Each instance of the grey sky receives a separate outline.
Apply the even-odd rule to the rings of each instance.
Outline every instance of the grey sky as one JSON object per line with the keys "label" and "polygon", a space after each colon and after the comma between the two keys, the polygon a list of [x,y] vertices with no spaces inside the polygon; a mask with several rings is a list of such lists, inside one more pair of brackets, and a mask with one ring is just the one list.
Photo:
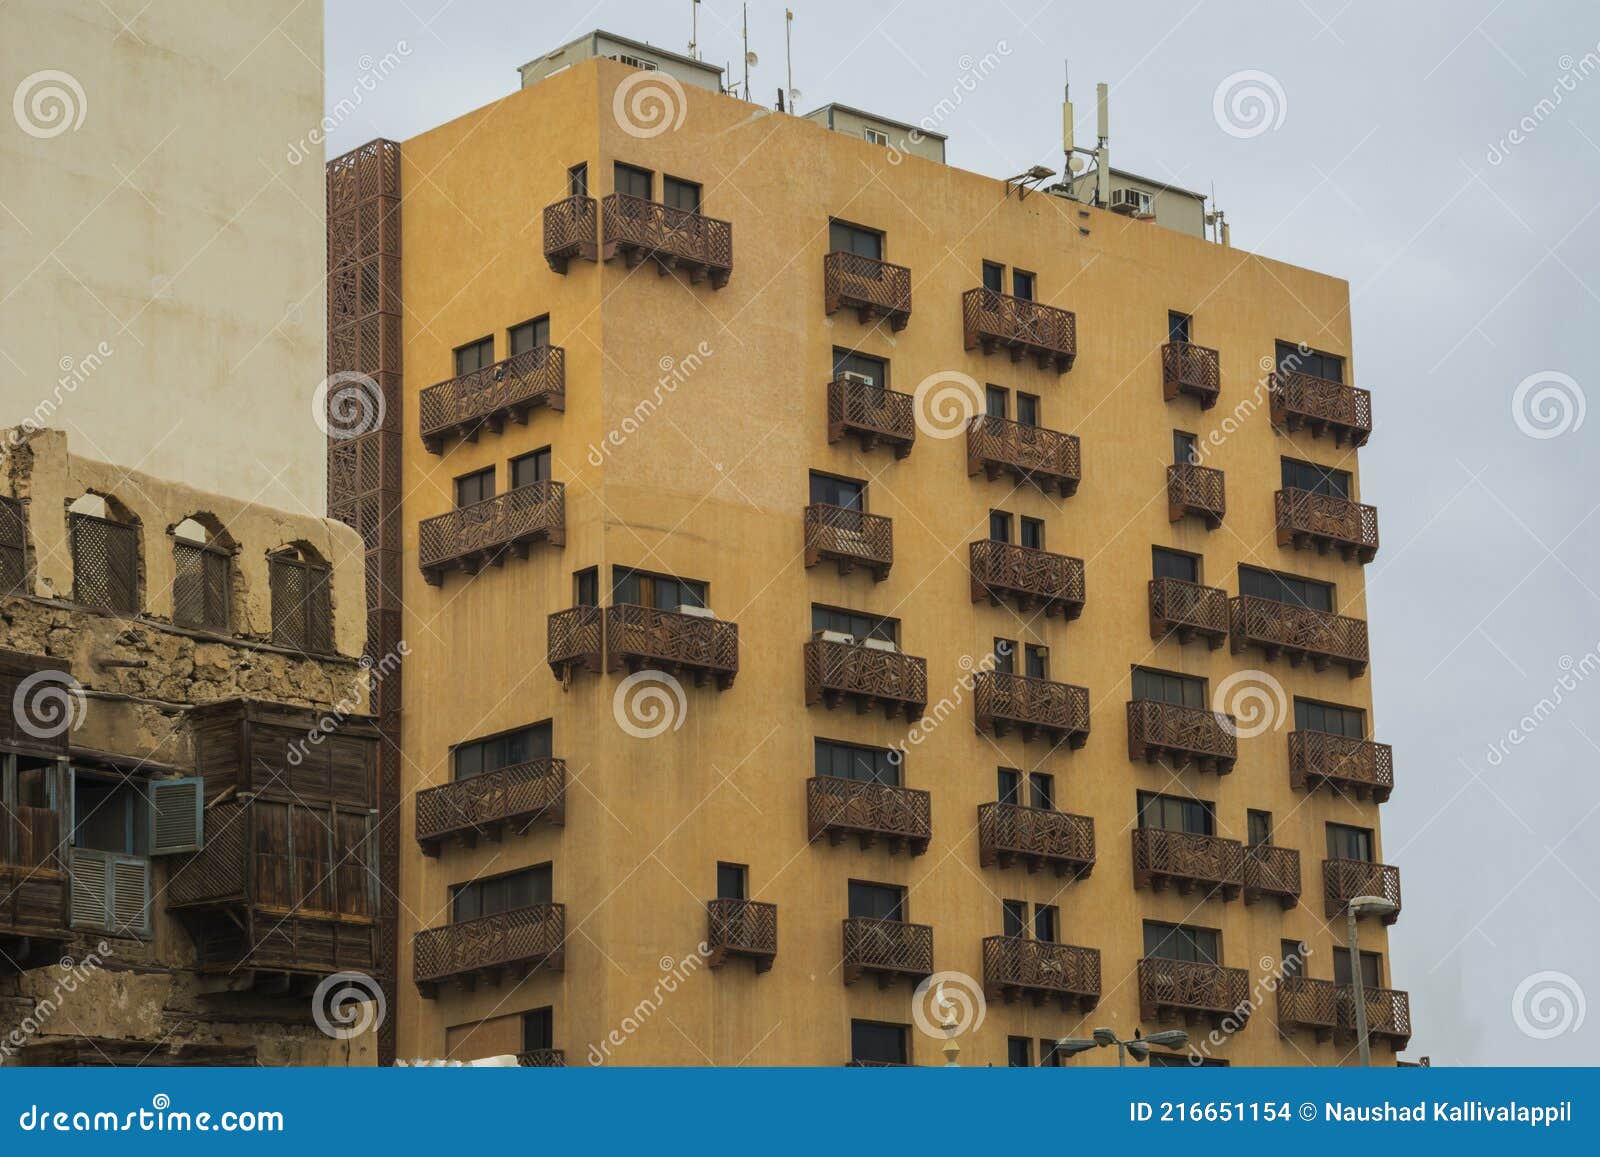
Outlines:
{"label": "grey sky", "polygon": [[[1600,1007],[1580,1027],[1543,1040],[1521,1030],[1511,1008],[1519,984],[1535,973],[1558,970],[1600,1001],[1600,411],[1576,427],[1579,404],[1600,409],[1600,367],[1591,344],[1600,325],[1600,9],[1591,3],[1373,2],[1044,4],[1031,0],[881,4],[788,0],[796,15],[793,59],[802,112],[830,99],[916,122],[950,94],[969,62],[1006,45],[1002,63],[942,124],[951,164],[1000,177],[1039,161],[1058,166],[1062,57],[1071,57],[1080,138],[1092,135],[1093,82],[1112,84],[1112,155],[1117,166],[1219,195],[1236,245],[1350,280],[1355,338],[1354,382],[1373,391],[1377,430],[1361,455],[1364,495],[1379,507],[1384,547],[1368,571],[1377,738],[1395,746],[1397,790],[1384,812],[1385,859],[1401,866],[1406,910],[1392,933],[1393,983],[1411,991],[1416,1032],[1409,1055],[1430,1054],[1438,1064],[1600,1064]],[[595,26],[683,52],[689,37],[689,0],[556,5],[494,0],[327,0],[326,70],[329,107],[354,91],[363,68],[406,42],[410,55],[330,136],[329,156],[379,135],[403,139],[513,91],[516,66]],[[1213,95],[1222,79],[1245,69],[1269,73],[1282,89],[1282,124],[1245,140],[1226,134],[1213,116]],[[768,105],[784,81],[783,2],[751,2],[752,94]],[[738,61],[738,3],[710,0],[700,6],[700,47],[712,63]],[[1520,382],[1547,371],[1571,376],[1551,387],[1567,401],[1538,415],[1530,385],[1519,424],[1512,405]],[[1489,753],[1513,728],[1527,733],[1501,757]],[[1566,701],[1527,723],[1518,721],[1558,693]]]}

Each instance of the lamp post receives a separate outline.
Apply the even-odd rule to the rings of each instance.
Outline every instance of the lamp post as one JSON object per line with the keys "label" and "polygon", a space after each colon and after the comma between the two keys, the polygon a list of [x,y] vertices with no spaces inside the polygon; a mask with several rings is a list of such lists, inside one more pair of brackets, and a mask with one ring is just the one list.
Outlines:
{"label": "lamp post", "polygon": [[1358,937],[1357,921],[1360,916],[1386,916],[1398,911],[1398,905],[1382,897],[1363,895],[1351,899],[1347,905],[1347,947],[1349,956],[1355,1013],[1355,1029],[1358,1040],[1361,1067],[1370,1067],[1370,1044],[1367,1031],[1367,1014]]}
{"label": "lamp post", "polygon": [[1148,1059],[1151,1044],[1174,1050],[1181,1048],[1188,1043],[1188,1033],[1183,1030],[1165,1030],[1143,1038],[1137,1028],[1133,1039],[1120,1040],[1112,1029],[1102,1027],[1093,1030],[1092,1039],[1074,1038],[1062,1038],[1056,1041],[1056,1050],[1071,1056],[1097,1047],[1118,1046],[1119,1067],[1125,1067],[1127,1055],[1131,1054],[1137,1062]]}

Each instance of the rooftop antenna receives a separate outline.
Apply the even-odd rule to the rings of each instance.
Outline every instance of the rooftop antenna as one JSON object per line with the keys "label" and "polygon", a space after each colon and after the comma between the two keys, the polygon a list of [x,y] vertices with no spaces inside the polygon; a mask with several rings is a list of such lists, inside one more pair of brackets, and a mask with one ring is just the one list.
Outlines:
{"label": "rooftop antenna", "polygon": [[688,45],[688,52],[690,57],[695,60],[700,60],[701,56],[698,46],[698,8],[701,0],[691,0],[691,39]]}
{"label": "rooftop antenna", "polygon": [[749,49],[748,26],[748,3],[742,5],[743,13],[743,23],[742,30],[744,54],[743,65],[743,80],[741,97],[746,100],[750,100],[750,86],[749,71],[751,67],[760,63],[757,54]]}
{"label": "rooftop antenna", "polygon": [[786,93],[791,112],[797,113],[798,103],[800,94],[794,89],[792,75],[792,27],[794,16],[792,10],[785,8],[785,15],[786,81]]}
{"label": "rooftop antenna", "polygon": [[1096,85],[1097,119],[1096,178],[1095,204],[1103,208],[1110,204],[1109,125],[1109,86],[1102,81]]}

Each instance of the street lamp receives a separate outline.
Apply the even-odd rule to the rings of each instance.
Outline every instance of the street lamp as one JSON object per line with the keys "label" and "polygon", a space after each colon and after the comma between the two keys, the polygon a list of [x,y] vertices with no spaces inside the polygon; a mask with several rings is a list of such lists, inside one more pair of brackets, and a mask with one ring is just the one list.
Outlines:
{"label": "street lamp", "polygon": [[1360,1063],[1363,1067],[1370,1067],[1370,1044],[1367,1032],[1367,1020],[1357,923],[1359,916],[1388,916],[1400,910],[1398,905],[1382,897],[1370,895],[1363,895],[1351,899],[1347,905],[1347,946],[1350,964],[1355,1012],[1355,1028],[1358,1039]]}
{"label": "street lamp", "polygon": [[1186,1031],[1177,1029],[1158,1032],[1143,1038],[1137,1028],[1132,1040],[1120,1040],[1110,1028],[1101,1027],[1093,1030],[1092,1039],[1074,1038],[1062,1038],[1056,1041],[1057,1051],[1071,1056],[1097,1047],[1118,1046],[1119,1067],[1125,1067],[1127,1055],[1131,1054],[1137,1062],[1147,1060],[1151,1044],[1174,1050],[1184,1047],[1189,1039]]}

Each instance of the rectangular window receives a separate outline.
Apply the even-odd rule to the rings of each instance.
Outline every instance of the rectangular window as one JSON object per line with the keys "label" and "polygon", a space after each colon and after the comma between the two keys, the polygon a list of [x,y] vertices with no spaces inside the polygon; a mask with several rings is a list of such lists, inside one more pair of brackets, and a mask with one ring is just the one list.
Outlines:
{"label": "rectangular window", "polygon": [[1299,489],[1322,495],[1348,499],[1350,495],[1351,474],[1346,471],[1286,457],[1281,459],[1281,485],[1285,488]]}
{"label": "rectangular window", "polygon": [[[1375,952],[1361,951],[1362,982],[1365,988],[1376,989],[1381,987],[1381,954]],[[1349,952],[1348,948],[1335,946],[1333,950],[1333,966],[1335,984],[1342,987],[1353,983]]]}
{"label": "rectangular window", "polygon": [[889,384],[888,363],[882,359],[860,354],[853,351],[835,348],[834,353],[834,375],[836,379],[852,376],[859,379],[864,379],[866,383],[879,388],[887,388]]}
{"label": "rectangular window", "polygon": [[455,887],[452,891],[452,919],[457,923],[552,902],[552,867],[547,863],[531,868],[477,880]]}
{"label": "rectangular window", "polygon": [[1059,919],[1059,909],[1053,905],[1036,905],[1034,915],[1034,938],[1042,942],[1051,943],[1058,943]]}
{"label": "rectangular window", "polygon": [[746,865],[724,863],[717,863],[717,899],[743,900],[747,899],[747,882],[748,870]]}
{"label": "rectangular window", "polygon": [[1138,795],[1139,827],[1181,832],[1189,834],[1211,836],[1215,834],[1214,805],[1209,802],[1174,796],[1140,791]]}
{"label": "rectangular window", "polygon": [[1019,424],[1032,427],[1039,426],[1039,398],[1034,395],[1018,392],[1016,400],[1016,420]]}
{"label": "rectangular window", "polygon": [[616,162],[614,168],[614,192],[649,200],[652,196],[653,178],[651,171]]}
{"label": "rectangular window", "polygon": [[900,786],[900,762],[890,749],[868,747],[819,738],[814,741],[814,772],[816,776],[877,783],[892,786]]}
{"label": "rectangular window", "polygon": [[883,236],[881,232],[837,220],[830,220],[829,233],[830,251],[850,253],[879,261],[883,261]]}
{"label": "rectangular window", "polygon": [[982,287],[997,294],[1004,292],[1004,265],[985,260],[982,264]]}
{"label": "rectangular window", "polygon": [[1319,611],[1330,612],[1334,609],[1334,588],[1332,584],[1241,565],[1239,569],[1239,587],[1241,595],[1257,597]]}
{"label": "rectangular window", "polygon": [[1013,296],[1023,300],[1033,300],[1035,295],[1035,277],[1033,273],[1020,270],[1013,270]]}
{"label": "rectangular window", "polygon": [[1249,846],[1263,846],[1272,844],[1272,816],[1270,812],[1250,808],[1247,812],[1247,837]]}
{"label": "rectangular window", "polygon": [[1220,964],[1220,933],[1213,929],[1146,921],[1143,926],[1144,934],[1144,953],[1146,957],[1216,965]]}
{"label": "rectangular window", "polygon": [[701,186],[696,183],[669,176],[663,177],[663,203],[670,207],[698,215],[701,211]]}
{"label": "rectangular window", "polygon": [[568,169],[568,186],[569,196],[588,196],[588,168],[587,163],[580,163]]}
{"label": "rectangular window", "polygon": [[1370,862],[1374,860],[1372,830],[1329,822],[1326,827],[1327,858]]}
{"label": "rectangular window", "polygon": [[522,1019],[523,1052],[533,1052],[553,1049],[553,1009],[549,1006],[524,1012]]}
{"label": "rectangular window", "polygon": [[1279,372],[1301,372],[1339,383],[1343,382],[1343,359],[1337,356],[1309,349],[1303,352],[1293,343],[1278,341],[1276,345],[1276,359]]}
{"label": "rectangular window", "polygon": [[905,890],[898,886],[851,880],[848,884],[848,909],[850,918],[901,921],[905,919],[904,910]]}
{"label": "rectangular window", "polygon": [[1023,516],[1019,519],[1019,528],[1020,532],[1019,543],[1022,547],[1038,550],[1044,550],[1044,522],[1039,519]]}
{"label": "rectangular window", "polygon": [[863,126],[863,139],[869,143],[886,148],[889,144],[889,137],[886,132],[869,126]]}
{"label": "rectangular window", "polygon": [[1008,1037],[1007,1044],[1008,1067],[1032,1067],[1032,1043],[1029,1038],[1021,1037]]}
{"label": "rectangular window", "polygon": [[811,471],[809,479],[810,503],[823,504],[859,511],[865,510],[865,484],[859,481]]}
{"label": "rectangular window", "polygon": [[1191,341],[1191,328],[1192,320],[1190,315],[1175,311],[1168,311],[1168,341],[1187,343]]}
{"label": "rectangular window", "polygon": [[173,619],[179,626],[223,632],[229,630],[230,616],[229,608],[232,562],[231,553],[219,547],[178,537],[174,539]]}
{"label": "rectangular window", "polygon": [[1148,1056],[1148,1068],[1158,1068],[1231,1067],[1231,1061],[1213,1057],[1199,1057],[1195,1054],[1152,1053]]}
{"label": "rectangular window", "polygon": [[1054,810],[1054,799],[1053,776],[1047,773],[1031,772],[1029,776],[1030,794],[1030,805],[1035,808],[1046,810]]}
{"label": "rectangular window", "polygon": [[515,458],[509,462],[512,488],[516,489],[551,480],[551,450],[547,447]]}
{"label": "rectangular window", "polygon": [[1024,900],[1003,900],[1003,926],[1002,935],[1011,938],[1022,938],[1025,934],[1027,923],[1027,904]]}
{"label": "rectangular window", "polygon": [[599,573],[597,567],[591,567],[574,573],[574,602],[576,606],[598,606],[599,598]]}
{"label": "rectangular window", "polygon": [[989,539],[996,542],[1007,543],[1012,542],[1012,515],[1006,511],[991,510],[989,514]]}
{"label": "rectangular window", "polygon": [[1310,953],[1310,948],[1305,942],[1285,939],[1280,941],[1281,969],[1282,978],[1286,980],[1296,978],[1304,974],[1305,962]]}
{"label": "rectangular window", "polygon": [[1067,1055],[1058,1048],[1056,1040],[1051,1038],[1040,1038],[1039,1043],[1039,1067],[1064,1067],[1068,1059]]}
{"label": "rectangular window", "polygon": [[1049,679],[1049,648],[1044,646],[1035,644],[1026,644],[1024,648],[1025,668],[1025,674],[1029,677],[1039,679]]}
{"label": "rectangular window", "polygon": [[1356,739],[1365,739],[1366,733],[1364,710],[1322,703],[1297,697],[1294,702],[1295,726],[1297,730],[1319,731]]}
{"label": "rectangular window", "polygon": [[985,411],[987,416],[999,419],[1006,419],[1008,415],[1008,391],[1004,388],[988,384],[985,389]]}
{"label": "rectangular window", "polygon": [[701,607],[707,606],[707,587],[703,582],[660,575],[624,567],[613,567],[612,600],[614,604],[638,605],[676,613],[682,606]]}
{"label": "rectangular window", "polygon": [[897,644],[899,636],[899,619],[874,616],[843,609],[812,605],[812,634],[827,630],[850,635],[857,644],[871,638]]}
{"label": "rectangular window", "polygon": [[468,374],[493,364],[494,360],[494,345],[492,336],[486,337],[456,348],[454,352],[455,371],[456,377]]}
{"label": "rectangular window", "polygon": [[1173,430],[1173,458],[1174,464],[1198,464],[1199,460],[1196,450],[1197,439],[1194,434],[1186,432]]}
{"label": "rectangular window", "polygon": [[552,723],[546,722],[457,745],[453,750],[454,779],[459,781],[502,768],[550,757],[552,753]]}
{"label": "rectangular window", "polygon": [[1025,801],[1021,793],[1021,772],[1011,769],[1002,768],[997,770],[997,801],[1003,804],[1022,805]]}
{"label": "rectangular window", "polygon": [[550,343],[550,325],[548,315],[519,324],[508,331],[510,356],[515,356],[538,347],[548,347]]}
{"label": "rectangular window", "polygon": [[1016,641],[997,637],[993,641],[992,659],[994,671],[1009,674],[1015,673],[1014,657],[1017,649]]}
{"label": "rectangular window", "polygon": [[1134,668],[1132,675],[1132,697],[1137,700],[1153,700],[1180,706],[1202,708],[1206,705],[1206,681],[1200,678],[1175,674],[1144,668]]}
{"label": "rectangular window", "polygon": [[488,467],[481,470],[455,478],[455,504],[458,509],[495,497],[495,471],[493,467]]}
{"label": "rectangular window", "polygon": [[1199,583],[1200,556],[1158,547],[1153,549],[1153,578],[1170,578],[1192,583]]}
{"label": "rectangular window", "polygon": [[860,1020],[851,1020],[851,1060],[858,1063],[904,1065],[909,1062],[908,1026]]}

